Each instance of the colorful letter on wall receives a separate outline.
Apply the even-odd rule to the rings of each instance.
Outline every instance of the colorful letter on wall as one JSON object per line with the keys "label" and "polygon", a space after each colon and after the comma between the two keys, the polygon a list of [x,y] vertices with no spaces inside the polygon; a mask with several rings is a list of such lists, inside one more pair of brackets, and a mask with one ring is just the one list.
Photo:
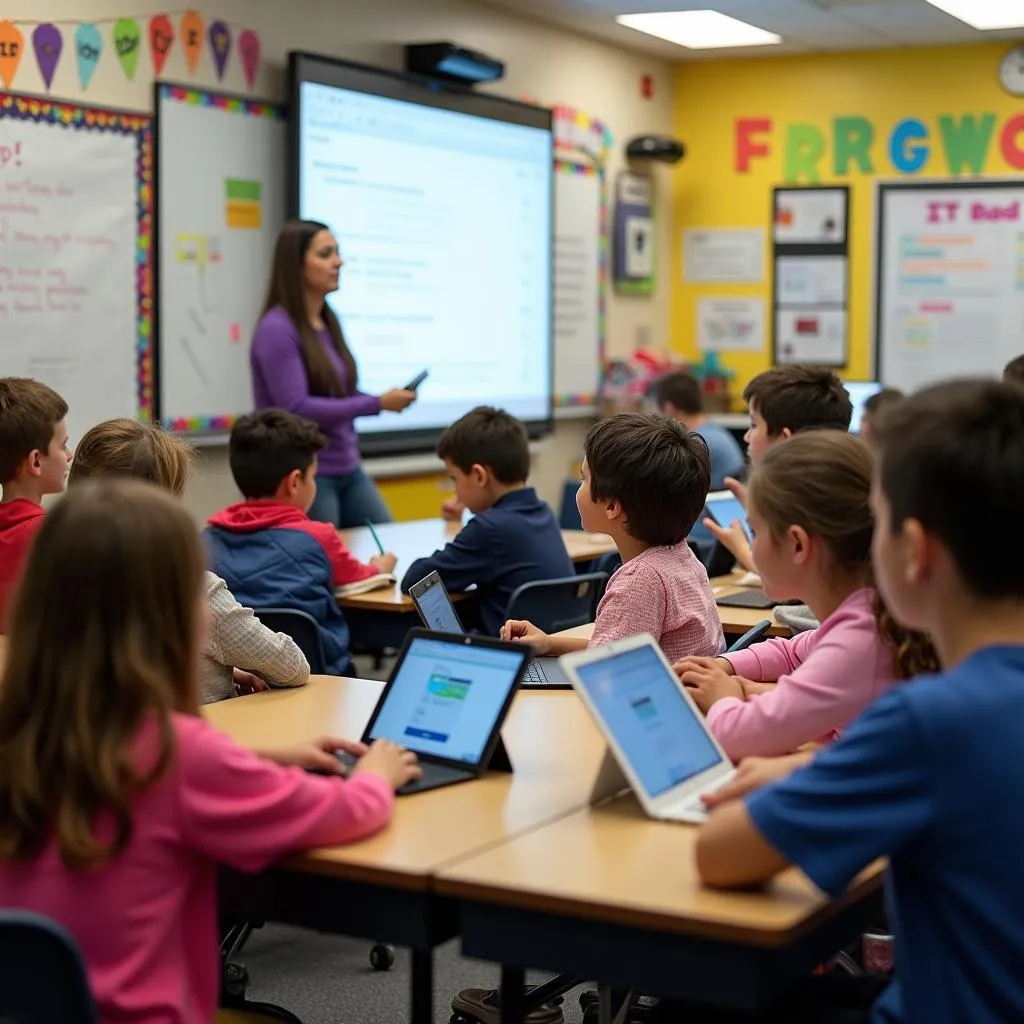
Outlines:
{"label": "colorful letter on wall", "polygon": [[1007,120],[1001,134],[1001,150],[1004,158],[1008,164],[1016,169],[1024,170],[1024,147],[1021,143],[1020,138],[1024,133],[1024,114],[1019,114]]}
{"label": "colorful letter on wall", "polygon": [[974,115],[964,115],[958,121],[949,115],[941,115],[938,120],[950,172],[954,174],[960,174],[965,165],[970,172],[977,174],[983,170],[989,145],[996,119],[994,114],[988,113],[976,119]]}
{"label": "colorful letter on wall", "polygon": [[735,121],[735,169],[737,173],[749,173],[751,158],[756,157],[766,157],[770,154],[767,142],[754,140],[753,136],[770,133],[772,128],[772,122],[770,118],[742,118]]}
{"label": "colorful letter on wall", "polygon": [[919,172],[924,166],[928,159],[930,151],[928,145],[918,145],[908,146],[909,142],[916,140],[926,141],[928,137],[928,130],[922,122],[915,118],[906,118],[896,125],[890,137],[889,154],[894,167],[901,174],[911,174]]}
{"label": "colorful letter on wall", "polygon": [[787,126],[784,163],[784,177],[787,182],[796,182],[805,177],[808,182],[818,183],[821,179],[817,165],[824,152],[825,143],[824,136],[818,128],[805,124],[791,124]]}
{"label": "colorful letter on wall", "polygon": [[848,174],[851,160],[855,162],[862,174],[873,174],[873,167],[870,154],[870,149],[874,140],[874,127],[867,118],[859,116],[835,118],[834,123],[834,160],[835,174],[840,177]]}

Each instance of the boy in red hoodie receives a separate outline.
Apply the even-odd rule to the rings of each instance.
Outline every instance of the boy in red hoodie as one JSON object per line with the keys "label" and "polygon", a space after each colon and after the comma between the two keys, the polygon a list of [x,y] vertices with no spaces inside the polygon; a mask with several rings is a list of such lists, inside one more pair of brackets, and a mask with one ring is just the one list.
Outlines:
{"label": "boy in red hoodie", "polygon": [[229,460],[233,478],[246,500],[229,507],[210,519],[205,533],[213,563],[212,570],[224,579],[239,602],[253,609],[283,607],[306,611],[318,622],[328,674],[338,675],[351,673],[349,630],[334,595],[335,587],[394,570],[397,560],[393,554],[377,555],[367,565],[351,556],[331,524],[311,520],[307,514],[316,494],[317,454],[327,442],[313,422],[272,407],[239,418],[230,433]]}
{"label": "boy in red hoodie", "polygon": [[48,386],[31,379],[10,377],[0,379],[0,485],[2,492],[0,503],[0,632],[5,628],[9,598],[26,557],[31,542],[44,514],[41,503],[43,496],[64,492],[72,456],[65,419],[68,411],[67,403]]}

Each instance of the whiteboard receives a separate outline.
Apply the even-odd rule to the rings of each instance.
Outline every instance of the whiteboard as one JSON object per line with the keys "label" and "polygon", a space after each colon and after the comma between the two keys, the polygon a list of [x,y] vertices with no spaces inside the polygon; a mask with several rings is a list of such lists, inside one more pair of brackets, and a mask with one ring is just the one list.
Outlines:
{"label": "whiteboard", "polygon": [[0,92],[0,376],[26,376],[44,382],[59,392],[69,405],[68,426],[73,441],[96,422],[111,417],[149,415],[152,396],[149,305],[150,118]]}
{"label": "whiteboard", "polygon": [[879,185],[877,209],[876,369],[884,384],[910,390],[951,376],[1000,375],[1006,362],[1024,352],[1024,181],[979,180],[975,181]]}
{"label": "whiteboard", "polygon": [[554,349],[554,393],[556,406],[580,408],[581,414],[589,413],[596,404],[603,360],[606,275],[606,207],[603,172],[595,167],[557,160],[555,168]]}
{"label": "whiteboard", "polygon": [[220,432],[229,429],[235,417],[252,409],[250,342],[262,306],[277,235],[285,219],[285,170],[286,132],[283,106],[162,83],[156,85],[157,197],[159,416],[172,429],[195,432]]}

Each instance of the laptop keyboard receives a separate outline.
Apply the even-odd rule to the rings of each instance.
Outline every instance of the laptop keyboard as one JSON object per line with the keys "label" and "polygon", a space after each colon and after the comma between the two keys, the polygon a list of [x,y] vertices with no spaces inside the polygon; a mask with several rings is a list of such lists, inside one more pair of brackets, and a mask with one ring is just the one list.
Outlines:
{"label": "laptop keyboard", "polygon": [[544,685],[550,683],[541,664],[535,660],[531,660],[528,664],[523,679],[523,683],[527,684]]}

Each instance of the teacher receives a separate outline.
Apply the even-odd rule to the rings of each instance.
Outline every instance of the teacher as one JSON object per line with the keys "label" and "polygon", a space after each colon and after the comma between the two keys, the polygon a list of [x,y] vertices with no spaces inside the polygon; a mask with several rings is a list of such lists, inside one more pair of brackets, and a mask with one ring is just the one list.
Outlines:
{"label": "teacher", "polygon": [[377,397],[359,391],[357,365],[346,343],[338,320],[325,298],[338,289],[342,262],[336,240],[326,224],[294,219],[284,225],[277,240],[266,302],[252,339],[251,352],[254,404],[256,408],[279,407],[314,421],[329,440],[318,459],[317,495],[308,515],[341,528],[391,521],[391,515],[376,485],[362,469],[354,421],[357,417],[378,415],[381,411],[402,412],[416,399],[415,392],[396,387]]}

